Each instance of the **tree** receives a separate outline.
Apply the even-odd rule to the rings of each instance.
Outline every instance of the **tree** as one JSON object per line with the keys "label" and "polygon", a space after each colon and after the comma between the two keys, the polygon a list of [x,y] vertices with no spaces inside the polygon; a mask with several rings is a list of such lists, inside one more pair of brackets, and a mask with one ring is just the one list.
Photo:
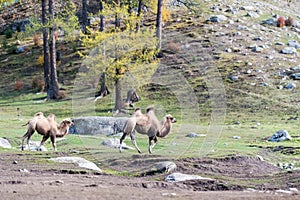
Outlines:
{"label": "tree", "polygon": [[46,27],[47,21],[48,23],[47,17],[47,13],[46,0],[42,0],[42,19],[43,29],[42,27],[43,35],[43,43],[44,67],[44,76],[45,86],[45,90],[48,91],[50,80],[50,76],[49,78],[50,73],[50,69],[49,54],[49,50],[48,31]]}
{"label": "tree", "polygon": [[158,47],[157,47],[159,50],[159,52],[162,46],[162,14],[163,0],[158,0],[157,7],[156,25],[156,37],[157,37],[159,42],[158,43]]}
{"label": "tree", "polygon": [[55,29],[56,29],[54,21],[54,15],[53,0],[49,0],[49,6],[48,4],[49,10],[49,11],[50,20],[53,22],[50,28],[50,42],[49,46],[50,62],[50,81],[48,86],[47,99],[58,99],[60,98],[58,93],[59,91],[58,80],[57,76],[56,63],[56,46]]}
{"label": "tree", "polygon": [[122,97],[123,91],[122,83],[126,83],[126,79],[134,82],[135,87],[138,87],[149,82],[157,67],[157,61],[155,56],[157,53],[157,39],[155,36],[155,29],[151,28],[145,28],[138,32],[135,31],[136,25],[136,17],[131,16],[128,12],[128,6],[120,6],[120,1],[114,1],[114,5],[109,5],[105,4],[103,15],[108,18],[115,18],[115,27],[108,27],[102,32],[97,30],[91,31],[91,35],[86,35],[82,42],[87,49],[94,49],[89,55],[85,55],[85,62],[86,70],[80,75],[86,78],[86,81],[91,80],[93,76],[98,75],[104,72],[108,81],[115,89],[115,104],[114,109],[117,111],[122,111],[124,106]]}
{"label": "tree", "polygon": [[[42,14],[42,22],[38,21],[40,20],[34,16],[31,19],[31,25],[26,27],[26,35],[35,34],[42,31],[43,35],[43,47],[44,69],[44,74],[45,88],[47,92],[47,100],[54,99],[60,99],[58,81],[56,61],[57,57],[56,52],[56,33],[57,26],[64,30],[64,35],[65,39],[73,40],[74,36],[73,32],[78,28],[78,19],[75,15],[75,9],[74,5],[68,1],[65,2],[65,8],[63,12],[58,13],[54,13],[53,0],[41,0]],[[48,9],[46,8],[48,4]]]}

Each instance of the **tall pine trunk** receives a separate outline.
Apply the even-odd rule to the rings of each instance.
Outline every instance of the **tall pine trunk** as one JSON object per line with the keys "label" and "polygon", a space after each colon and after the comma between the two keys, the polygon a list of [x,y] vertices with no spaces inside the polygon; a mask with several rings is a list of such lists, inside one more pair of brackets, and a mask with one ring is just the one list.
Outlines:
{"label": "tall pine trunk", "polygon": [[85,35],[86,33],[86,28],[88,24],[88,20],[87,15],[88,17],[87,10],[87,0],[82,0],[82,31]]}
{"label": "tall pine trunk", "polygon": [[58,85],[58,81],[56,67],[56,49],[55,32],[54,15],[53,0],[49,0],[49,14],[52,22],[52,26],[50,29],[50,45],[49,49],[50,57],[50,79],[49,92],[47,98],[50,99],[59,99],[59,95],[58,92],[59,89]]}
{"label": "tall pine trunk", "polygon": [[[105,25],[104,21],[104,17],[101,13],[100,18],[100,30],[101,32],[104,31]],[[101,0],[99,2],[99,8],[100,12],[102,12],[104,8],[103,5],[103,1]]]}
{"label": "tall pine trunk", "polygon": [[115,93],[116,91],[115,96],[116,94],[115,101],[115,111],[121,111],[123,108],[122,92],[122,87],[120,79],[117,79],[115,82]]}
{"label": "tall pine trunk", "polygon": [[[121,25],[121,24],[119,16],[117,12],[115,14],[115,25],[117,31],[120,27]],[[116,7],[120,7],[121,5],[120,6],[120,1],[119,0],[115,0],[115,3]]]}
{"label": "tall pine trunk", "polygon": [[[142,0],[139,0],[138,3],[138,7],[137,14],[138,20],[140,17],[142,9],[142,4],[143,6]],[[140,27],[140,25],[138,21],[136,24],[136,32],[138,32]]]}
{"label": "tall pine trunk", "polygon": [[[49,60],[49,46],[48,33],[48,29],[45,27],[43,27],[43,43],[44,61],[44,77],[45,87],[45,91],[47,91],[47,97],[48,95],[48,90],[50,82],[50,76],[49,78],[50,73]],[[42,0],[42,22],[44,26],[47,24],[47,17],[46,0]]]}
{"label": "tall pine trunk", "polygon": [[156,25],[156,36],[158,39],[159,40],[158,45],[158,49],[160,49],[160,53],[158,54],[161,54],[162,40],[162,14],[163,0],[158,0],[157,10]]}
{"label": "tall pine trunk", "polygon": [[[122,97],[122,87],[121,82],[119,78],[117,78],[115,82],[115,93],[116,97],[115,102],[115,111],[121,111],[123,107],[122,102],[123,102]],[[120,28],[121,24],[120,25],[120,20],[118,15],[116,12],[115,17],[115,24],[116,30],[117,32]],[[115,0],[115,2],[116,6],[120,6],[120,2],[119,0]],[[116,59],[118,59],[118,50],[116,47],[115,52]],[[120,70],[118,69],[116,69],[116,75],[118,76],[120,74]]]}

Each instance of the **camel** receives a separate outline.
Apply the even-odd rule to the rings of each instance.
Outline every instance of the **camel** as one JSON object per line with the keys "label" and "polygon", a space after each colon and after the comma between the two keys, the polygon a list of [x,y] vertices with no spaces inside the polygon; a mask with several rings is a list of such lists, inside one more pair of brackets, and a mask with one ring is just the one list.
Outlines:
{"label": "camel", "polygon": [[63,137],[69,133],[69,127],[73,125],[73,124],[70,119],[65,119],[59,124],[57,124],[56,120],[56,116],[53,114],[51,114],[46,118],[42,112],[37,112],[32,119],[27,122],[28,123],[23,126],[28,126],[28,128],[27,132],[23,135],[22,140],[22,150],[24,150],[24,141],[27,137],[27,144],[29,147],[29,141],[31,137],[34,133],[36,131],[43,136],[41,143],[39,148],[43,145],[50,136],[51,140],[54,151],[56,151],[56,137]]}
{"label": "camel", "polygon": [[[155,115],[153,107],[151,107],[147,109],[146,114],[142,114],[141,110],[140,108],[136,108],[134,113],[126,122],[123,129],[123,134],[121,138],[120,139],[120,143],[119,150],[121,153],[122,149],[122,143],[126,136],[130,135],[132,143],[140,154],[142,152],[141,151],[138,147],[136,142],[134,133],[135,131],[142,134],[146,134],[148,136],[149,140],[149,145],[148,150],[150,154],[151,154],[154,147],[157,143],[157,137],[162,137],[162,138],[166,136],[170,133],[172,127],[172,123],[176,123],[176,119],[171,116],[173,115],[168,114],[163,118],[161,122],[160,123]],[[152,144],[152,139],[154,142],[154,144]]]}

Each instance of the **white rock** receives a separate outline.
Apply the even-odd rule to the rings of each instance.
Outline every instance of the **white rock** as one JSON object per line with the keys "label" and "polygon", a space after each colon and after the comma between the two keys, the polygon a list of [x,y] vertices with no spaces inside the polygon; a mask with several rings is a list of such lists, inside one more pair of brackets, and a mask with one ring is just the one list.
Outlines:
{"label": "white rock", "polygon": [[0,139],[0,147],[7,148],[11,148],[11,145],[7,139],[1,138]]}
{"label": "white rock", "polygon": [[59,157],[55,158],[50,158],[49,160],[56,162],[63,163],[71,163],[78,164],[79,167],[85,168],[101,172],[102,170],[95,165],[94,163],[87,160],[83,158],[79,157]]}
{"label": "white rock", "polygon": [[173,173],[169,175],[165,178],[165,181],[170,182],[177,182],[189,180],[214,180],[210,178],[206,178],[196,175],[191,175],[179,173]]}

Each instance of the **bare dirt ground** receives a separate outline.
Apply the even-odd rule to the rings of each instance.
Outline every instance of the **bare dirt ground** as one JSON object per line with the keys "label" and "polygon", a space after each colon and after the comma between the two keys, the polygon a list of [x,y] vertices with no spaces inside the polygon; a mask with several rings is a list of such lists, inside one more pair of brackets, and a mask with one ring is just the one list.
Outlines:
{"label": "bare dirt ground", "polygon": [[[141,174],[137,176],[121,176],[98,173],[90,171],[83,170],[73,164],[37,163],[30,154],[20,153],[2,153],[0,156],[0,199],[7,199],[14,200],[34,198],[39,199],[129,199],[246,199],[300,199],[300,194],[297,192],[287,192],[289,188],[295,188],[300,189],[300,171],[287,172],[283,172],[276,167],[268,163],[255,158],[232,156],[220,159],[200,158],[187,158],[173,161],[177,164],[177,172],[192,174],[201,174],[201,176],[213,178],[213,180],[196,180],[173,183],[163,181],[166,174]],[[115,170],[121,170],[130,171],[129,167],[142,169],[151,162],[163,159],[159,157],[152,157],[148,155],[137,155],[128,160],[122,165],[113,159],[105,161]],[[138,162],[137,160],[145,160],[145,162]]]}

